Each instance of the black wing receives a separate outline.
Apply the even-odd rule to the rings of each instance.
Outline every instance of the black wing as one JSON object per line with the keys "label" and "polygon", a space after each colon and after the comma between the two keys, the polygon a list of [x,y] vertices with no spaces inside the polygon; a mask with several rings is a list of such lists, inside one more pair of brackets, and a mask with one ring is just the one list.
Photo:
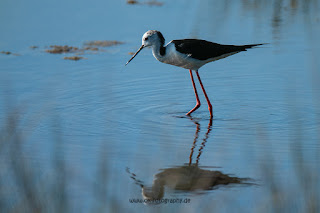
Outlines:
{"label": "black wing", "polygon": [[224,45],[207,41],[203,40],[193,39],[185,39],[181,40],[173,40],[172,43],[174,43],[177,51],[182,52],[180,53],[188,54],[193,58],[200,60],[206,60],[210,58],[213,58],[221,56],[225,54],[236,52],[245,51],[249,48],[260,45],[262,45],[262,44],[240,45],[242,46],[232,45]]}

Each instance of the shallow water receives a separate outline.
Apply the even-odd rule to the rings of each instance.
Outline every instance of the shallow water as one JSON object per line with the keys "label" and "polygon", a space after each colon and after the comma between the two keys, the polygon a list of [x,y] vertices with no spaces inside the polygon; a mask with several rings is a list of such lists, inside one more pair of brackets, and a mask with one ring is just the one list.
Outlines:
{"label": "shallow water", "polygon": [[[124,1],[59,1],[54,3],[14,0],[0,3],[0,24],[2,31],[0,38],[0,51],[10,51],[19,55],[0,55],[0,109],[2,121],[15,107],[21,116],[20,129],[25,135],[21,159],[40,169],[40,177],[44,178],[55,173],[49,164],[56,151],[63,157],[71,180],[67,186],[73,211],[88,212],[98,203],[102,203],[105,209],[112,208],[123,211],[175,211],[214,210],[220,212],[251,212],[272,210],[272,184],[278,184],[284,193],[281,201],[289,207],[292,194],[297,206],[296,211],[303,207],[308,196],[297,196],[304,193],[305,180],[301,168],[305,169],[317,177],[319,173],[319,115],[319,70],[320,30],[319,1],[237,1],[163,1],[163,6],[152,6],[144,4],[129,5]],[[213,120],[211,125],[206,103],[199,84],[197,85],[202,105],[191,118],[184,115],[196,104],[188,70],[160,63],[154,59],[149,49],[142,51],[129,65],[123,66],[130,57],[128,53],[136,51],[141,44],[141,35],[150,28],[160,30],[167,40],[194,37],[225,44],[269,43],[200,68],[200,75],[213,105]],[[151,187],[160,171],[173,171],[172,176],[184,180],[179,171],[190,163],[198,163],[199,169],[214,171],[240,178],[249,178],[249,184],[230,184],[195,190],[170,187],[168,177],[163,198],[168,199],[175,198],[190,199],[190,203],[175,204],[146,205],[139,203],[130,203],[130,199],[142,199],[140,184]],[[126,44],[109,47],[95,54],[85,54],[86,59],[78,61],[63,60],[64,55],[55,55],[44,52],[49,45],[69,45],[82,46],[84,42],[92,40],[119,40]],[[108,189],[105,197],[95,197],[91,187],[96,184]],[[97,177],[99,166],[105,164],[107,169],[107,176],[100,183]],[[311,186],[318,192],[319,183]],[[61,143],[56,145],[57,135]],[[30,49],[34,44],[40,48]]]}

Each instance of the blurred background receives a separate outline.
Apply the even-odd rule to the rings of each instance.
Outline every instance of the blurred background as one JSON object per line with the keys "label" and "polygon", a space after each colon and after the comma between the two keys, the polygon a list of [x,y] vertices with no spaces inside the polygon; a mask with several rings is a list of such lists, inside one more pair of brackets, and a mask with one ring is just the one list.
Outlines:
{"label": "blurred background", "polygon": [[[320,172],[320,64],[319,60],[320,42],[320,0],[213,0],[140,1],[110,0],[79,1],[1,0],[0,8],[0,212],[192,212],[196,211],[239,212],[320,212],[320,190],[319,178]],[[173,39],[198,38],[224,44],[241,44],[264,43],[268,44],[206,65],[199,71],[213,107],[214,120],[210,121],[205,99],[201,91],[199,96],[203,104],[190,118],[184,115],[196,104],[188,70],[160,63],[153,58],[151,50],[145,49],[125,68],[125,63],[140,46],[142,34],[151,29],[160,30],[168,42]],[[145,204],[143,199],[162,199],[161,205]],[[51,54],[52,45],[65,46],[60,53]],[[85,46],[91,41],[107,41],[106,45],[94,42],[95,48]],[[179,199],[190,200],[186,203],[169,203]],[[77,57],[81,60],[68,60],[64,57]]]}

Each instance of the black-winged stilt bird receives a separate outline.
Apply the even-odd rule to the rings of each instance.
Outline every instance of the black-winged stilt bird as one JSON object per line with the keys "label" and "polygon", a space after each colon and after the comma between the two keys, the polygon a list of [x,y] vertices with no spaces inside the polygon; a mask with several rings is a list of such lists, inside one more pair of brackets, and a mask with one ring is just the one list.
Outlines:
{"label": "black-winged stilt bird", "polygon": [[204,94],[208,104],[208,108],[210,113],[210,118],[214,117],[213,116],[212,111],[212,106],[203,85],[198,72],[199,68],[208,63],[214,61],[221,59],[246,50],[247,49],[263,44],[235,45],[224,45],[203,40],[193,39],[172,40],[168,44],[164,46],[165,40],[161,32],[154,30],[149,30],[143,35],[142,40],[142,46],[138,50],[126,64],[127,65],[143,48],[147,47],[151,47],[154,56],[158,61],[169,64],[184,68],[189,70],[197,102],[194,108],[189,111],[186,115],[189,115],[201,106],[200,101],[195,84],[193,77],[192,70],[195,71]]}

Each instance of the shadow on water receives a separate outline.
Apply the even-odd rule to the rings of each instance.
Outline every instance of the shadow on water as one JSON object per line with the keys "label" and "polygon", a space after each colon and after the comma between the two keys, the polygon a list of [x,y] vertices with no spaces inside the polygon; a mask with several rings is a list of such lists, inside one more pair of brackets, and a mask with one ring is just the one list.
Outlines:
{"label": "shadow on water", "polygon": [[203,139],[199,147],[197,155],[194,164],[193,161],[194,151],[197,145],[201,128],[201,124],[190,116],[188,116],[192,122],[196,125],[196,129],[189,157],[189,162],[183,165],[164,169],[160,169],[159,173],[155,174],[152,186],[146,186],[143,181],[139,180],[136,174],[131,172],[129,168],[126,169],[127,172],[137,185],[141,186],[143,198],[151,203],[155,203],[159,202],[163,199],[165,192],[165,187],[173,190],[176,192],[200,192],[217,189],[220,185],[237,184],[253,185],[251,178],[241,178],[222,173],[221,171],[215,170],[208,170],[208,168],[218,168],[215,166],[199,166],[200,158],[203,152],[211,131],[212,131],[212,126],[213,120],[210,119]]}

